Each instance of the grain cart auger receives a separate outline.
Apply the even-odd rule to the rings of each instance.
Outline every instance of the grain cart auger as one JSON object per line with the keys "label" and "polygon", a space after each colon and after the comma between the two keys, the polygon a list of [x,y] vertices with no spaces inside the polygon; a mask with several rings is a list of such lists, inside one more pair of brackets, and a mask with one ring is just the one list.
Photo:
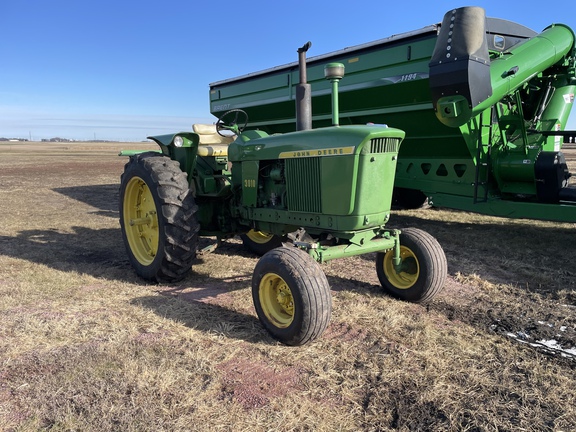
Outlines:
{"label": "grain cart auger", "polygon": [[[576,60],[574,31],[564,24],[553,24],[539,33],[511,21],[487,17],[480,7],[464,7],[448,11],[441,23],[308,59],[308,82],[312,87],[312,124],[314,128],[330,125],[330,87],[322,75],[324,65],[333,61],[346,65],[346,79],[340,88],[340,124],[387,123],[407,132],[399,152],[396,175],[394,201],[404,207],[419,207],[429,198],[435,206],[459,209],[498,216],[576,222],[576,190],[568,184],[570,177],[562,150],[563,141],[576,140],[576,131],[566,130],[576,91]],[[251,118],[247,128],[258,128],[270,134],[291,132],[294,128],[297,64],[284,65],[210,84],[211,113],[217,116],[227,109],[244,109]]]}
{"label": "grain cart auger", "polygon": [[[264,253],[255,267],[252,280],[252,295],[257,314],[264,327],[273,337],[286,344],[300,345],[319,337],[328,325],[331,313],[331,298],[329,284],[320,264],[333,259],[375,252],[377,275],[384,290],[394,297],[415,302],[428,302],[443,287],[447,272],[446,258],[440,245],[432,236],[419,229],[409,228],[401,231],[385,228],[389,218],[397,154],[405,132],[382,125],[335,126],[270,136],[264,131],[243,129],[249,120],[242,110],[231,110],[222,115],[214,125],[194,127],[194,131],[151,137],[160,147],[160,151],[131,154],[121,179],[120,194],[120,223],[130,262],[140,277],[155,281],[179,281],[189,273],[196,253],[198,236],[213,236],[224,239],[253,230],[286,239],[286,244]],[[340,63],[326,66],[326,76],[334,87],[343,75],[344,67]]]}

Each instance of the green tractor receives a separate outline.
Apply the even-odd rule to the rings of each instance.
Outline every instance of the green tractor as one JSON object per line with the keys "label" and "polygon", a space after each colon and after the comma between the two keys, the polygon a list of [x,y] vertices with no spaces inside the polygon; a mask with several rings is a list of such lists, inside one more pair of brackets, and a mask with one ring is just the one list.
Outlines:
{"label": "green tractor", "polygon": [[226,111],[214,125],[194,125],[193,131],[150,137],[161,147],[159,152],[132,153],[121,178],[120,195],[120,224],[129,259],[137,274],[146,280],[172,282],[181,280],[190,272],[197,250],[199,236],[217,237],[218,241],[240,235],[246,246],[261,256],[253,272],[252,295],[257,314],[263,326],[275,338],[286,345],[302,345],[319,337],[328,325],[332,309],[330,287],[320,264],[333,259],[376,252],[376,273],[385,292],[399,299],[420,303],[430,301],[444,285],[447,273],[446,256],[436,239],[420,229],[387,229],[398,153],[405,132],[382,124],[338,126],[338,83],[345,71],[342,64],[328,64],[325,69],[326,78],[333,83],[333,126],[317,129],[310,129],[310,88],[306,81],[305,53],[310,45],[300,48],[300,83],[297,93],[298,131],[272,136],[260,130],[247,130],[248,115],[239,109]]}

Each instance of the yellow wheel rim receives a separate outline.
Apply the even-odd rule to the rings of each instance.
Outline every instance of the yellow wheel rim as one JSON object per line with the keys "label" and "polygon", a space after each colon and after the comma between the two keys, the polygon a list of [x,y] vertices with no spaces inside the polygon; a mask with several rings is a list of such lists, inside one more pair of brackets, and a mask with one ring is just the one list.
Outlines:
{"label": "yellow wheel rim", "polygon": [[159,234],[157,211],[152,194],[147,184],[140,177],[132,177],[126,186],[123,205],[123,217],[126,236],[132,253],[139,263],[143,265],[150,265],[153,261],[157,254]]}
{"label": "yellow wheel rim", "polygon": [[286,328],[291,324],[294,318],[294,301],[292,293],[285,281],[279,275],[272,273],[268,273],[261,280],[259,286],[259,297],[261,306],[266,318],[278,328]]}
{"label": "yellow wheel rim", "polygon": [[250,230],[246,235],[249,239],[255,243],[261,244],[265,244],[269,242],[273,237],[275,235],[254,230]]}
{"label": "yellow wheel rim", "polygon": [[418,260],[412,250],[404,246],[400,246],[400,254],[402,261],[402,267],[400,272],[396,271],[393,264],[394,252],[392,249],[385,254],[383,264],[384,268],[384,272],[389,282],[395,287],[399,289],[410,289],[416,282],[420,274],[420,270]]}

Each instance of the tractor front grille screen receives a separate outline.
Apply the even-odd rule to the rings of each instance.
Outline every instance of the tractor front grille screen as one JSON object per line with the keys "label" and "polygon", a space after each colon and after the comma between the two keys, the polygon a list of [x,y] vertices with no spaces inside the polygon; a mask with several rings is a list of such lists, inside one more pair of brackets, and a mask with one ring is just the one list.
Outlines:
{"label": "tractor front grille screen", "polygon": [[295,158],[286,160],[285,171],[287,186],[287,208],[291,211],[321,213],[320,157],[312,157],[310,158]]}
{"label": "tractor front grille screen", "polygon": [[397,138],[375,138],[371,140],[370,147],[370,153],[398,153],[399,141],[401,141]]}

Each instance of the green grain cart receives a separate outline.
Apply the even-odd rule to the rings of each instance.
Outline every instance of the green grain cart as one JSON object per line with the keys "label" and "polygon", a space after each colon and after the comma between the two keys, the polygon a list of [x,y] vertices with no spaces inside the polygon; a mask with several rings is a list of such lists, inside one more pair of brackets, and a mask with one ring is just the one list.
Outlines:
{"label": "green grain cart", "polygon": [[[395,181],[395,201],[406,207],[418,207],[428,199],[433,205],[499,216],[576,222],[576,189],[568,185],[569,174],[562,150],[563,141],[576,140],[576,132],[565,130],[576,90],[576,60],[574,31],[562,24],[550,25],[539,34],[514,22],[485,17],[483,8],[465,7],[449,11],[441,23],[403,34],[308,59],[307,77],[311,87],[311,117],[314,128],[326,126],[332,123],[330,86],[323,78],[324,63],[339,62],[346,66],[346,79],[340,87],[340,124],[388,124],[405,131],[406,136],[400,149]],[[217,116],[223,111],[242,108],[251,117],[247,127],[270,133],[284,133],[294,130],[299,69],[296,62],[247,75],[210,84],[210,111]],[[263,242],[262,233],[253,232],[249,234],[253,242]]]}
{"label": "green grain cart", "polygon": [[[161,147],[158,152],[132,153],[121,178],[120,195],[120,224],[129,259],[138,276],[155,281],[179,281],[189,274],[196,252],[199,236],[215,236],[218,241],[242,234],[248,244],[264,253],[256,265],[252,281],[252,295],[258,318],[273,337],[288,345],[300,345],[319,337],[328,325],[331,313],[330,286],[319,264],[333,259],[376,252],[376,272],[385,291],[397,298],[417,302],[429,302],[443,286],[447,272],[446,256],[434,237],[413,227],[400,231],[386,228],[390,212],[398,152],[405,134],[401,130],[381,125],[338,125],[338,111],[331,112],[332,126],[314,129],[307,127],[311,122],[309,101],[310,87],[304,78],[298,87],[299,99],[298,131],[271,136],[263,130],[245,129],[250,120],[244,111],[236,109],[225,111],[214,125],[194,125],[193,131],[150,137]],[[334,108],[338,107],[337,86],[344,73],[344,64],[330,63],[322,70],[334,90],[330,101]],[[310,44],[306,45],[299,50],[301,77],[306,75],[305,54]]]}

